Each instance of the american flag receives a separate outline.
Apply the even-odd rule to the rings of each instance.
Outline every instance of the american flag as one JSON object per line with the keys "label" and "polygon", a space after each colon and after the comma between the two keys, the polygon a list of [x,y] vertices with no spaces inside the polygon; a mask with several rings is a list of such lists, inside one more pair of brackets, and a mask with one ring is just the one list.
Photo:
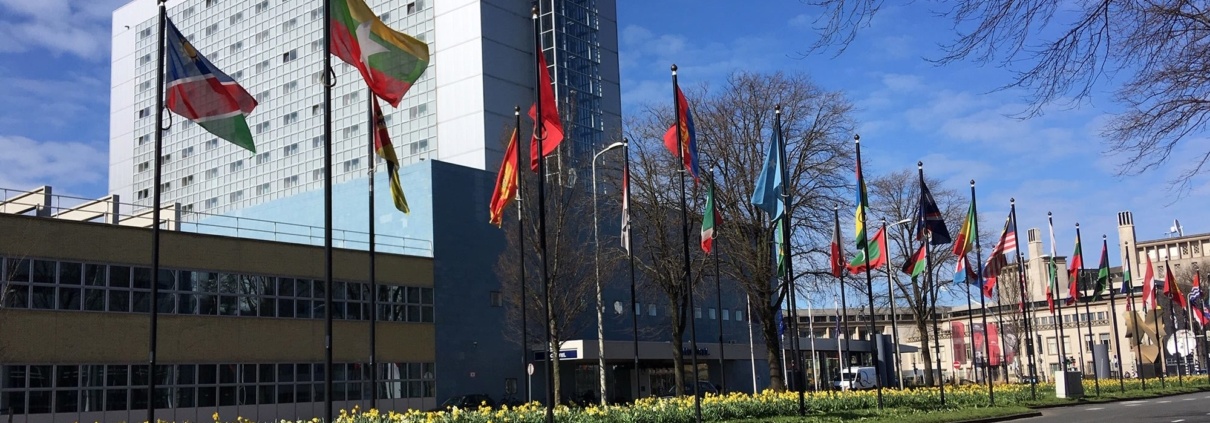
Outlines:
{"label": "american flag", "polygon": [[1002,234],[998,242],[994,247],[984,267],[983,277],[985,281],[983,288],[983,294],[987,297],[991,297],[1001,271],[1008,263],[1008,253],[1015,252],[1017,248],[1016,229],[1011,214],[1006,220]]}

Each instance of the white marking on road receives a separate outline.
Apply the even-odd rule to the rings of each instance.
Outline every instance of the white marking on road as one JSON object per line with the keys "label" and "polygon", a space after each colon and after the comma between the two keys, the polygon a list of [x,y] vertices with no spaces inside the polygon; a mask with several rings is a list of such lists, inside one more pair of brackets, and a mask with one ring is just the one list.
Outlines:
{"label": "white marking on road", "polygon": [[1160,401],[1157,401],[1162,404],[1166,403],[1170,403],[1172,401],[1168,400],[1164,400]]}
{"label": "white marking on road", "polygon": [[1087,408],[1086,410],[1089,411],[1093,411],[1102,410],[1105,408],[1101,407],[1095,407],[1091,408]]}
{"label": "white marking on road", "polygon": [[1176,419],[1178,420],[1173,420],[1172,423],[1178,423],[1183,422],[1186,420],[1184,419]]}
{"label": "white marking on road", "polygon": [[1183,401],[1190,401],[1195,400],[1195,398],[1184,398]]}

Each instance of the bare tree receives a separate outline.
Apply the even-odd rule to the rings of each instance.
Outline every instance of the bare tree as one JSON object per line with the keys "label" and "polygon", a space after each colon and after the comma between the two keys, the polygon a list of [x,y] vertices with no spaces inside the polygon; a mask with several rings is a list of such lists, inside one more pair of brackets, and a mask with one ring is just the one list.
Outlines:
{"label": "bare tree", "polygon": [[[1032,103],[1022,116],[1039,115],[1048,104],[1073,105],[1088,98],[1106,76],[1121,75],[1127,78],[1114,87],[1116,99],[1125,106],[1125,111],[1114,117],[1102,134],[1109,152],[1124,156],[1119,174],[1140,174],[1167,162],[1176,147],[1204,133],[1210,114],[1210,14],[1204,3],[1179,0],[1132,1],[1122,0],[1097,0],[1074,3],[1055,0],[951,0],[932,3],[941,7],[940,15],[952,21],[956,30],[954,41],[944,46],[936,62],[942,64],[965,60],[1013,69],[1017,74],[1000,89],[1017,88],[1028,90]],[[811,48],[816,51],[836,46],[841,52],[880,10],[883,0],[806,0],[807,4],[821,9],[821,37]],[[1210,149],[1199,145],[1195,155],[1180,158],[1183,172],[1172,182],[1172,187],[1184,192],[1210,159]]]}
{"label": "bare tree", "polygon": [[[518,251],[523,245],[518,233],[516,215],[510,219],[506,217],[502,229],[505,233],[506,246],[497,263],[496,272],[501,281],[503,298],[507,305],[507,331],[513,334],[510,339],[521,339],[521,311],[523,306],[526,313],[526,346],[545,343],[545,331],[549,329],[552,341],[546,347],[553,355],[554,403],[560,403],[561,396],[559,380],[558,351],[567,338],[589,326],[593,322],[586,318],[588,310],[593,307],[594,285],[590,282],[593,269],[592,255],[582,252],[585,241],[591,239],[591,197],[584,186],[565,179],[561,185],[552,175],[545,182],[546,194],[545,203],[547,251],[547,285],[542,286],[540,255],[538,216],[537,175],[527,170],[521,170],[523,188],[520,196],[524,217],[524,252],[525,296],[521,295],[520,273],[522,269]],[[545,292],[549,292],[549,316],[544,305]],[[521,169],[526,169],[529,163],[520,163]],[[522,159],[529,156],[523,148]]]}
{"label": "bare tree", "polygon": [[[931,323],[937,312],[937,294],[952,284],[951,274],[956,260],[949,244],[930,247],[931,261],[926,269],[932,276],[933,286],[927,286],[923,276],[912,278],[896,278],[895,289],[897,302],[910,310],[914,318],[912,322],[920,338],[922,359],[925,371],[925,384],[933,385],[933,351],[926,347],[933,341]],[[912,170],[901,170],[867,179],[870,209],[867,225],[880,221],[897,222],[907,219],[915,219],[919,208],[920,189],[916,172]],[[899,271],[898,267],[917,251],[921,242],[916,240],[909,225],[897,225],[887,230],[888,249],[898,253],[889,255],[893,271]],[[964,218],[966,198],[956,191],[942,187],[938,181],[926,178],[926,182],[947,222],[961,222]],[[865,286],[864,281],[851,285],[859,292],[865,292]],[[951,235],[956,234],[956,230],[952,230]]]}
{"label": "bare tree", "polygon": [[[795,278],[810,282],[815,275],[826,274],[825,246],[831,236],[833,207],[851,192],[853,163],[851,105],[840,92],[825,91],[803,74],[765,73],[739,73],[731,74],[720,90],[701,89],[690,92],[689,99],[693,108],[703,172],[716,178],[716,206],[722,216],[722,223],[714,228],[725,248],[721,256],[723,273],[738,282],[752,304],[752,319],[759,321],[767,352],[771,388],[784,390],[777,316],[787,291],[776,281],[772,226],[767,215],[749,202],[774,129],[774,109],[781,105],[783,131],[786,143],[792,215],[792,258],[797,262]],[[671,121],[671,107],[652,107],[628,128],[632,140],[658,140]]]}

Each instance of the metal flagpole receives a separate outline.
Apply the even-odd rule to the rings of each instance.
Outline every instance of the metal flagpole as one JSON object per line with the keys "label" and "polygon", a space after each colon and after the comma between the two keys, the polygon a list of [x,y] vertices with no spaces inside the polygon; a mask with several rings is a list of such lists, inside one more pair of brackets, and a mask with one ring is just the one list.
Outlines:
{"label": "metal flagpole", "polygon": [[[623,228],[626,237],[625,242],[629,266],[630,280],[630,298],[633,311],[632,322],[632,337],[635,378],[637,383],[639,376],[639,351],[637,326],[637,320],[641,313],[641,310],[637,303],[634,258],[632,251],[632,238],[630,232],[629,208],[621,211],[626,214],[626,227]],[[625,180],[623,188],[625,192],[623,201],[628,205],[630,201],[630,180],[629,143],[627,139],[623,139],[625,146],[623,147]]]}
{"label": "metal flagpole", "polygon": [[[877,345],[875,333],[875,314],[873,297],[872,278],[872,270],[870,267],[869,241],[868,232],[864,235],[865,239],[861,242],[866,262],[866,269],[865,274],[869,312],[868,334],[873,365],[878,381],[876,385],[877,404],[879,409],[883,409],[884,403],[882,392],[883,384],[881,380],[882,376],[882,370],[878,358],[880,350]],[[860,140],[859,135],[854,135],[857,165],[860,169],[861,158],[860,153]],[[864,207],[859,207],[862,222],[866,222],[866,212]]]}
{"label": "metal flagpole", "polygon": [[152,280],[150,296],[148,357],[147,410],[147,422],[157,422],[155,414],[157,366],[158,298],[158,289],[160,282],[161,211],[163,148],[163,134],[164,88],[166,27],[166,11],[165,0],[158,0],[158,24],[156,90],[157,95],[155,118],[156,129],[154,137],[154,161],[155,171],[153,184],[152,215],[152,269]]}
{"label": "metal flagpole", "polygon": [[[938,377],[942,380],[938,381],[941,405],[944,406],[946,402],[945,397],[943,370],[941,365],[939,332],[936,308],[937,298],[939,294],[930,268],[932,264],[931,255],[931,248],[928,247],[931,240],[931,230],[929,234],[924,246],[926,253],[926,266],[925,270],[926,284],[928,294],[931,298],[931,305],[933,325],[935,360],[937,365]],[[923,163],[918,161],[918,175],[921,187],[924,187]],[[924,225],[924,220],[917,223],[919,225]]]}
{"label": "metal flagpole", "polygon": [[325,76],[323,108],[324,112],[323,134],[324,138],[324,157],[323,161],[324,177],[324,272],[325,326],[324,390],[325,418],[329,421],[334,421],[335,417],[333,406],[333,318],[332,314],[333,306],[332,286],[333,282],[333,225],[332,139],[331,135],[332,125],[332,90],[335,75],[331,67],[331,19],[332,15],[331,0],[324,0],[323,42],[324,47],[323,70]]}
{"label": "metal flagpole", "polygon": [[[1162,318],[1160,312],[1154,308],[1159,305],[1156,296],[1154,279],[1144,282],[1148,284],[1145,289],[1151,289],[1151,302],[1155,303],[1151,308],[1150,313],[1154,314],[1153,323],[1156,335],[1154,341],[1157,348],[1157,355],[1161,365],[1160,374],[1161,389],[1166,389],[1166,361],[1164,350],[1163,340],[1160,331],[1160,327]],[[1149,305],[1144,301],[1145,308]],[[1152,272],[1154,269],[1154,265],[1152,265]]]}
{"label": "metal flagpole", "polygon": [[757,381],[755,360],[754,347],[753,333],[751,312],[750,297],[745,294],[746,304],[746,314],[748,318],[747,325],[749,338],[748,336],[750,354],[751,372],[752,378],[753,394],[757,393]]}
{"label": "metal flagpole", "polygon": [[[722,387],[720,394],[727,391],[726,382],[726,373],[724,365],[725,361],[723,329],[724,329],[722,317],[721,282],[720,270],[719,243],[715,241],[714,248],[714,253],[717,306],[719,315],[718,324],[719,361],[720,383]],[[710,180],[712,193],[715,182],[712,174]],[[713,222],[717,226],[719,222]]]}
{"label": "metal flagpole", "polygon": [[[1121,347],[1117,317],[1116,300],[1116,292],[1112,286],[1111,279],[1106,274],[1106,289],[1109,290],[1110,302],[1110,314],[1112,319],[1113,329],[1113,335],[1117,365],[1119,383],[1121,392],[1125,391],[1124,385],[1123,360],[1121,353]],[[1106,251],[1107,258],[1107,236],[1103,234],[1103,251]]]}
{"label": "metal flagpole", "polygon": [[[1081,232],[1079,223],[1077,221],[1076,226],[1077,245],[1078,243],[1081,247],[1079,252],[1080,264],[1076,278],[1077,289],[1083,294],[1084,290],[1078,282],[1083,278],[1085,271],[1083,256]],[[1093,361],[1092,371],[1096,395],[1100,396],[1099,376],[1097,374],[1096,358],[1095,353],[1092,349],[1093,345],[1092,342],[1088,342],[1089,353]],[[1087,328],[1089,341],[1094,340],[1094,335],[1092,331],[1090,305],[1091,297],[1084,301],[1085,309],[1085,321]]]}
{"label": "metal flagpole", "polygon": [[790,329],[793,334],[791,338],[791,347],[794,354],[794,360],[796,371],[795,381],[798,388],[798,409],[800,417],[806,414],[805,398],[805,374],[803,370],[800,343],[800,335],[796,301],[797,294],[790,243],[792,205],[790,190],[788,186],[793,180],[789,178],[789,173],[787,167],[788,161],[786,157],[787,144],[782,131],[781,116],[781,106],[777,105],[775,109],[775,122],[776,140],[780,152],[778,158],[781,171],[783,212],[782,239],[785,251],[786,285],[788,290],[787,294],[790,310],[791,320]]}
{"label": "metal flagpole", "polygon": [[371,311],[370,315],[369,346],[369,359],[371,392],[370,408],[375,410],[377,397],[376,326],[377,322],[377,300],[375,226],[375,186],[374,182],[376,166],[375,147],[375,138],[380,116],[375,115],[374,106],[374,92],[368,89],[367,109],[369,133],[368,140],[369,179],[368,184],[368,244]]}
{"label": "metal flagpole", "polygon": [[1024,268],[1025,264],[1019,246],[1019,241],[1015,207],[1015,198],[1010,198],[1010,218],[1014,241],[1014,248],[1016,259],[1016,270],[1018,278],[1018,287],[1020,292],[1023,317],[1026,335],[1026,351],[1030,378],[1031,400],[1036,400],[1037,370],[1036,355],[1034,342],[1037,335],[1032,323],[1035,314],[1033,311],[1034,305],[1030,296]]}
{"label": "metal flagpole", "polygon": [[[538,233],[540,256],[540,278],[543,288],[543,306],[546,320],[543,325],[545,329],[545,348],[550,349],[545,356],[546,371],[545,380],[545,422],[554,423],[554,396],[553,392],[555,382],[553,374],[554,361],[558,356],[558,349],[552,343],[551,327],[553,318],[550,301],[550,285],[547,272],[547,244],[545,223],[545,157],[542,156],[544,139],[546,135],[542,108],[541,89],[541,72],[548,72],[545,68],[535,68],[536,111],[535,134],[537,153],[539,157],[538,164],[538,206],[539,229]],[[541,2],[533,6],[531,14],[532,18],[535,56],[543,54],[541,34],[541,24],[539,19]]]}
{"label": "metal flagpole", "polygon": [[[529,347],[527,317],[528,303],[525,255],[524,199],[524,190],[520,167],[522,162],[520,144],[514,147],[515,160],[517,168],[514,172],[517,186],[517,208],[519,271],[520,299],[519,304],[521,315],[521,337],[522,351],[521,364],[526,374],[524,385],[527,403],[533,400],[532,395],[532,375],[529,369],[531,362]],[[520,132],[521,120],[518,106],[514,106],[515,133],[516,138],[509,142],[521,143]]]}
{"label": "metal flagpole", "polygon": [[1066,338],[1063,326],[1063,315],[1062,311],[1063,301],[1057,285],[1059,271],[1054,260],[1057,255],[1057,248],[1055,244],[1053,225],[1053,216],[1052,212],[1048,212],[1048,220],[1051,242],[1051,263],[1054,266],[1048,265],[1048,271],[1054,271],[1053,275],[1054,281],[1051,285],[1051,300],[1055,306],[1058,318],[1055,323],[1058,339],[1060,354],[1060,361],[1063,373],[1067,373],[1066,354]]}
{"label": "metal flagpole", "polygon": [[[990,340],[987,335],[988,331],[986,300],[984,293],[980,289],[981,318],[984,332],[985,362],[984,368],[986,381],[988,385],[989,403],[993,407],[995,404],[994,385],[991,376],[991,371],[990,360],[991,356],[990,345]],[[973,214],[973,224],[971,231],[975,241],[975,248],[977,265],[978,267],[977,280],[981,282],[984,271],[984,264],[982,254],[979,231],[975,181],[971,179],[970,183],[971,195],[971,207]],[[1002,343],[1001,347],[1002,351],[1006,347]],[[975,346],[972,340],[972,352]],[[997,251],[993,249],[993,255]],[[1003,331],[1002,325],[1000,330]],[[1007,380],[1007,372],[1005,376]]]}
{"label": "metal flagpole", "polygon": [[[1172,321],[1172,335],[1175,353],[1179,358],[1174,360],[1177,367],[1178,385],[1183,387],[1183,372],[1180,366],[1180,352],[1177,346],[1176,339],[1176,335],[1179,330],[1176,317],[1175,310],[1176,305],[1170,293],[1165,295],[1170,300],[1168,309],[1170,317]],[[1177,281],[1173,280],[1169,281],[1167,275],[1171,273],[1168,260],[1166,258],[1165,263],[1165,286],[1166,290],[1179,290],[1179,287],[1173,286],[1169,287],[1168,283],[1175,285]],[[1166,346],[1161,344],[1161,351]],[[1157,322],[1159,318],[1157,315]]]}
{"label": "metal flagpole", "polygon": [[[971,355],[970,359],[972,366],[972,377],[977,383],[979,370],[977,367],[978,362],[974,358],[976,352],[975,343],[975,333],[973,321],[974,312],[973,311],[973,299],[970,290],[971,281],[967,280],[965,284],[964,291],[966,295],[968,303],[967,315],[968,319],[967,328],[970,334],[970,349]],[[957,361],[957,349],[954,350],[955,361]],[[966,256],[960,256],[957,260],[964,260]],[[963,272],[968,271],[964,266]],[[955,274],[955,279],[959,276]],[[953,338],[952,333],[950,338]],[[986,331],[986,325],[984,327]],[[985,374],[985,380],[987,375]]]}
{"label": "metal flagpole", "polygon": [[[677,71],[677,67],[674,63],[671,67],[673,90],[675,123],[678,146],[678,171],[680,182],[680,194],[682,225],[683,251],[683,271],[688,307],[691,312],[695,310],[694,291],[691,274],[689,251],[689,236],[685,182],[684,155],[685,149],[680,110],[680,100]],[[696,339],[696,316],[690,319],[691,362],[693,369],[693,384],[695,416],[695,422],[702,422],[698,370],[698,355]]]}
{"label": "metal flagpole", "polygon": [[815,392],[819,390],[818,355],[816,352],[815,339],[816,338],[813,323],[813,307],[812,303],[809,299],[807,302],[808,310],[808,318],[809,330],[811,333],[811,357],[813,374],[814,388]]}
{"label": "metal flagpole", "polygon": [[[890,260],[884,260],[887,274],[888,291],[890,299],[892,330],[892,341],[894,345],[894,352],[895,356],[893,372],[895,378],[898,382],[899,388],[903,390],[901,354],[900,353],[898,334],[896,305]],[[886,220],[883,219],[882,229],[886,237]],[[889,258],[891,253],[888,250],[881,252]]]}
{"label": "metal flagpole", "polygon": [[[1135,364],[1135,370],[1140,378],[1142,388],[1146,391],[1146,378],[1142,369],[1141,340],[1141,334],[1139,333],[1138,314],[1139,307],[1135,306],[1132,312],[1133,329],[1131,332],[1133,338],[1136,359]],[[1133,286],[1132,282],[1133,278],[1132,263],[1130,257],[1130,248],[1128,242],[1124,242],[1125,260],[1126,271],[1123,284],[1129,284],[1131,288],[1127,293],[1127,307],[1132,307],[1134,303]]]}

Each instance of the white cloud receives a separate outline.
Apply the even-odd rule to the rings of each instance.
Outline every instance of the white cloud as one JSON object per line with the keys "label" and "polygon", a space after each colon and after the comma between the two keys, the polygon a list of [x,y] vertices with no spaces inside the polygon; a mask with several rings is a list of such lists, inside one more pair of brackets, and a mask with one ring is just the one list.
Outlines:
{"label": "white cloud", "polygon": [[38,141],[20,136],[0,135],[0,150],[5,152],[0,158],[0,187],[11,189],[24,190],[44,185],[64,186],[68,192],[77,192],[72,188],[103,182],[107,179],[108,163],[107,152],[87,143],[71,141]]}
{"label": "white cloud", "polygon": [[21,52],[42,49],[48,50],[54,54],[68,54],[91,60],[100,60],[108,56],[111,36],[109,26],[112,11],[126,1],[122,0],[81,1],[55,0],[24,1],[20,0],[0,0],[0,9],[6,12],[0,18],[0,52]]}

